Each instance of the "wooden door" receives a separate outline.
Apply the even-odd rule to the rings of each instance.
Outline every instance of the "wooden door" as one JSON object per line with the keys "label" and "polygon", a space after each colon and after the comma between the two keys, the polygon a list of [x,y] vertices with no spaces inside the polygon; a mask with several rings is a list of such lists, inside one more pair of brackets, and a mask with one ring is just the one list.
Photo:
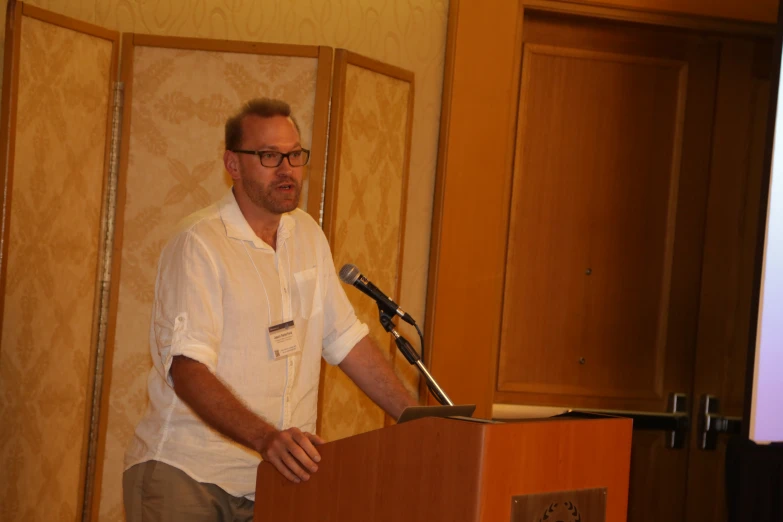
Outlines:
{"label": "wooden door", "polygon": [[[701,272],[719,48],[716,41],[689,31],[528,12],[525,16],[515,165],[512,184],[507,257],[495,402],[622,410],[666,412],[670,394],[691,392],[694,370],[694,350],[698,329]],[[688,449],[668,449],[662,432],[634,432],[629,521],[681,520],[686,496]]]}
{"label": "wooden door", "polygon": [[704,242],[698,334],[695,350],[695,368],[690,409],[692,429],[689,438],[688,477],[685,520],[720,522],[726,520],[725,483],[724,465],[727,435],[723,434],[708,437],[706,441],[701,430],[703,414],[702,398],[709,395],[717,399],[715,415],[735,417],[734,429],[740,428],[744,407],[747,370],[753,370],[753,361],[747,362],[751,316],[754,272],[760,260],[757,247],[762,186],[767,138],[772,136],[768,124],[774,116],[770,109],[773,70],[778,66],[771,38],[724,38],[720,40],[721,50],[714,127],[709,190]]}
{"label": "wooden door", "polygon": [[722,436],[717,437],[717,451],[700,450],[699,416],[701,395],[712,394],[721,400],[720,414],[739,416],[742,407],[753,268],[770,93],[771,43],[776,27],[537,0],[486,4],[456,1],[450,2],[441,132],[425,327],[427,365],[454,402],[478,404],[476,416],[528,416],[532,405],[592,409],[665,411],[670,391],[687,394],[690,431],[680,450],[669,450],[662,432],[635,430],[629,520],[724,521]]}

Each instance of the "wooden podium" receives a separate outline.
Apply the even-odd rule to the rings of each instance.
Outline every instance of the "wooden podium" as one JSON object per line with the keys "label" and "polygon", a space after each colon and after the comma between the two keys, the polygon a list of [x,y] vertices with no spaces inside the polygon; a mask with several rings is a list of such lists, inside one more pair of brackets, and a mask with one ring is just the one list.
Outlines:
{"label": "wooden podium", "polygon": [[[255,511],[255,522],[369,522],[403,521],[408,522],[503,522],[507,521],[538,522],[545,514],[573,502],[571,514],[566,517],[558,515],[548,520],[577,520],[578,514],[583,522],[601,522],[602,516],[586,516],[584,504],[573,500],[575,491],[600,489],[607,522],[626,521],[631,450],[632,420],[616,418],[586,419],[559,418],[502,424],[491,424],[440,418],[425,418],[332,442],[318,447],[322,458],[318,470],[306,483],[290,483],[269,464],[262,462],[258,469]],[[523,513],[516,507],[525,504],[527,511]],[[586,492],[594,500],[596,491]]]}

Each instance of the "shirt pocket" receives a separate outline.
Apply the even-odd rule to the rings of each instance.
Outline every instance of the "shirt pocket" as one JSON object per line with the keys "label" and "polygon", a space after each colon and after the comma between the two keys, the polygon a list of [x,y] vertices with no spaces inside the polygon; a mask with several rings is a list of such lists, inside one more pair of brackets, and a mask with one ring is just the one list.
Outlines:
{"label": "shirt pocket", "polygon": [[316,266],[303,271],[294,273],[299,304],[299,312],[303,318],[307,319],[311,317],[322,313],[323,308],[318,274]]}

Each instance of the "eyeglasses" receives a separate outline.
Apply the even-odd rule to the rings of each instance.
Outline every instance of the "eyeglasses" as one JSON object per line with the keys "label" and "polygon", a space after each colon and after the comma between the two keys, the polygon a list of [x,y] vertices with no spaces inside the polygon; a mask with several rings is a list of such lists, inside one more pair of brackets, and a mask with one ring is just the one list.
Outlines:
{"label": "eyeglasses", "polygon": [[290,166],[295,167],[305,166],[309,162],[310,151],[306,149],[300,149],[285,153],[268,150],[257,150],[259,151],[235,149],[231,151],[237,153],[257,155],[263,167],[274,168],[280,166],[284,158],[287,158]]}

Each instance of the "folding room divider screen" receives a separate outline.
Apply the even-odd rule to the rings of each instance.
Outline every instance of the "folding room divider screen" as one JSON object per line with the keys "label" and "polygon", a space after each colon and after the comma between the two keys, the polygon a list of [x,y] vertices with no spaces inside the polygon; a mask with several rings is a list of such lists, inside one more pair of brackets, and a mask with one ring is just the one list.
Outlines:
{"label": "folding room divider screen", "polygon": [[[123,36],[121,79],[125,89],[115,235],[109,336],[111,371],[110,387],[104,389],[103,398],[108,399],[101,490],[101,519],[115,520],[121,512],[121,480],[124,450],[146,405],[146,382],[149,365],[149,324],[158,254],[178,220],[222,197],[231,186],[222,164],[224,122],[243,102],[254,97],[270,96],[288,100],[297,116],[303,142],[313,150],[313,160],[309,168],[309,186],[303,190],[303,201],[317,220],[320,206],[320,187],[323,174],[331,56],[330,48],[162,37],[135,34]],[[306,193],[316,196],[309,202]]]}
{"label": "folding room divider screen", "polygon": [[7,23],[2,112],[2,142],[0,150],[5,182],[0,287],[0,420],[0,519],[73,520],[81,513],[89,445],[97,339],[97,309],[101,300],[106,208],[104,190],[107,185],[111,132],[111,94],[117,66],[118,33],[74,21],[10,1]]}
{"label": "folding room divider screen", "polygon": [[[381,289],[398,299],[400,291],[407,187],[414,95],[414,77],[410,72],[342,50],[336,50],[324,215],[324,228],[332,248],[335,265],[338,271],[345,263],[353,263]],[[385,426],[384,415],[339,369],[324,365],[325,376],[322,380],[320,432],[330,440]],[[370,327],[370,334],[392,362],[396,361],[394,343],[380,325],[377,308],[372,300],[349,287],[346,291],[358,315]]]}
{"label": "folding room divider screen", "polygon": [[[222,167],[223,123],[246,99],[267,95],[290,102],[312,156],[300,206],[319,221],[322,213],[337,265],[353,261],[390,292],[399,292],[413,100],[413,74],[338,49],[333,81],[331,47],[183,38],[118,33],[12,1],[8,8],[2,111],[2,158],[5,186],[0,283],[0,416],[0,504],[4,518],[122,520],[121,477],[125,447],[146,405],[146,380],[150,365],[148,335],[157,259],[164,242],[179,219],[221,197],[231,184]],[[338,438],[384,425],[382,411],[363,402],[357,409],[358,391],[346,385],[344,375],[330,369],[322,380],[324,394],[318,408],[328,437]],[[385,332],[377,330],[371,302],[346,290],[385,351],[390,348]],[[325,173],[327,144],[332,157]],[[328,129],[330,97],[334,100]]]}

